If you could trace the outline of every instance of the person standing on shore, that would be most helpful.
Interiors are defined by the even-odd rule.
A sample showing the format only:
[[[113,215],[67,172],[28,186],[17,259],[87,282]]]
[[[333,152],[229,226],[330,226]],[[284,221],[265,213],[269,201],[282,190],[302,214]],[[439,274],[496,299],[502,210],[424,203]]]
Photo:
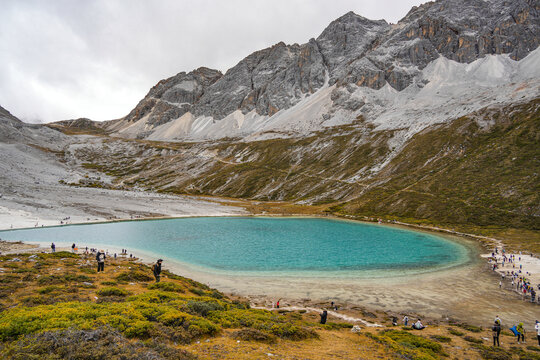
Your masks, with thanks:
[[[56,247],[54,243],[54,241],[51,245],[52,254],[53,253],[55,253],[55,249]]]
[[[163,261],[162,259],[158,259],[156,263],[157,264],[154,264],[152,268],[153,270],[153,274],[156,280],[156,284],[160,282],[160,278],[162,261]]]
[[[76,246],[74,242],[71,247],[72,249],[72,253],[75,253],[75,248]]]
[[[500,346],[499,339],[500,334],[501,330],[501,326],[499,321],[495,321],[493,328],[492,326],[493,338],[493,346]]]
[[[106,256],[102,249],[97,253],[96,258],[98,265],[97,272],[103,272],[104,270],[104,263]]]
[[[536,319],[535,329],[537,333],[537,337],[539,346],[540,346],[540,322],[537,320]]]
[[[320,322],[321,324],[325,324],[327,320],[327,310],[324,310],[322,314],[320,314],[321,319]]]
[[[404,326],[408,326],[408,323],[409,319],[407,315],[405,315],[403,319]]]

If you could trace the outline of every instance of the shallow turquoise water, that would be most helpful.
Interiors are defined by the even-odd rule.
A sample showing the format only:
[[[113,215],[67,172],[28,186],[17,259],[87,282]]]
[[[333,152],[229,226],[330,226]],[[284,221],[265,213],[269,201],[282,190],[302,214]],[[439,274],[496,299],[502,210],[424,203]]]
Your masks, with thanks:
[[[134,221],[3,231],[0,236],[4,240],[19,240],[28,242],[63,245],[75,243],[80,247],[106,245],[144,252],[196,266],[219,271],[256,273],[261,272],[336,272],[425,270],[456,265],[468,261],[468,249],[462,245],[434,235],[391,227],[345,221],[313,218],[277,218],[200,217],[190,218],[143,221]]]

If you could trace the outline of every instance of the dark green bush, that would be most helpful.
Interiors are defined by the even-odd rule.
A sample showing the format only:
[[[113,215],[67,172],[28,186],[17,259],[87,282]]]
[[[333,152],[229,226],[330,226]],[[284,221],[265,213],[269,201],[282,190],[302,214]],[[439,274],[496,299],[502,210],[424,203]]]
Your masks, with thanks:
[[[314,330],[306,328],[286,322],[287,323],[278,323],[271,326],[270,332],[276,336],[282,338],[296,341],[301,340],[312,338],[319,338],[318,334]]]
[[[109,327],[103,327],[93,330],[82,330],[72,329],[57,331],[48,331],[32,335],[25,336],[13,343],[7,345],[0,354],[0,358],[33,360],[46,359],[83,359],[87,360],[110,359],[125,359],[142,360],[164,358],[174,360],[190,360],[196,358],[185,351],[177,349],[172,349],[163,344],[153,342],[143,343],[130,341],[117,331]]]
[[[158,282],[160,283],[155,283],[148,286],[148,289],[153,290],[158,290],[174,292],[183,293],[185,292],[185,290],[182,286],[175,283],[169,282]]]
[[[66,251],[58,251],[60,252],[50,253],[43,253],[37,254],[38,258],[43,259],[53,259],[72,258],[79,258],[79,255],[77,254]]]
[[[464,334],[464,333],[460,331],[453,328],[448,328],[449,333],[456,336],[463,336]]]
[[[465,335],[463,339],[469,342],[477,344],[481,344],[483,342],[482,339],[478,339],[468,335],[466,337]]]
[[[40,294],[48,294],[52,292],[59,291],[63,288],[60,287],[55,285],[50,285],[43,288],[38,289],[37,292]]]
[[[277,339],[276,336],[254,329],[247,328],[234,332],[232,335],[233,338],[246,341],[253,341],[267,343],[271,344],[275,343]]]
[[[212,311],[221,311],[225,310],[223,306],[217,302],[211,301],[205,301],[189,300],[184,306],[184,311],[185,311],[191,314],[198,315],[205,317]]]
[[[104,281],[100,283],[101,285],[108,286],[116,286],[118,283],[115,281]]]
[[[131,272],[126,272],[122,273],[117,276],[116,275],[116,280],[124,282],[148,282],[154,280],[153,276],[150,275],[142,272],[136,271],[129,271]]]
[[[109,296],[125,297],[131,294],[130,293],[130,292],[124,289],[122,289],[114,287],[107,287],[98,291],[97,294],[104,297]]]
[[[40,285],[44,285],[61,284],[66,282],[65,278],[63,276],[55,275],[46,275],[39,278],[38,277],[37,283]]]
[[[463,324],[458,324],[456,325],[466,330],[471,332],[478,333],[482,332],[483,329],[481,327],[473,326],[475,325]]]
[[[452,339],[449,337],[441,335],[431,335],[430,338],[432,338],[432,339],[442,343],[450,343]]]

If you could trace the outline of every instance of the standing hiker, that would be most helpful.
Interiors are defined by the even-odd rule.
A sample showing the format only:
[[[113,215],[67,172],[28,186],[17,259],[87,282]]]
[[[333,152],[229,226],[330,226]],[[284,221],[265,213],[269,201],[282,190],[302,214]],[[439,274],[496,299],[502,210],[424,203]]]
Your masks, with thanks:
[[[324,310],[322,314],[320,314],[321,319],[320,322],[321,324],[325,324],[327,320],[327,310]]]
[[[524,335],[525,331],[524,329],[524,325],[521,321],[516,327],[517,334],[518,338],[518,345],[520,342],[520,338],[523,343],[525,343]]]
[[[540,322],[537,320],[536,319],[535,329],[537,333],[537,337],[539,346],[540,346]]]
[[[161,266],[163,260],[162,259],[158,259],[156,263],[157,264],[154,264],[152,268],[154,277],[155,277],[156,281],[156,283],[158,283],[160,282]]]
[[[54,243],[54,241],[51,245],[52,254],[53,253],[55,253],[55,249],[56,247]]]
[[[493,326],[492,328],[493,342],[493,346],[500,346],[499,339],[500,334],[501,330],[501,326],[499,321],[495,321]]]
[[[102,249],[97,253],[96,258],[98,265],[97,272],[103,272],[104,270],[104,263],[106,256]]]

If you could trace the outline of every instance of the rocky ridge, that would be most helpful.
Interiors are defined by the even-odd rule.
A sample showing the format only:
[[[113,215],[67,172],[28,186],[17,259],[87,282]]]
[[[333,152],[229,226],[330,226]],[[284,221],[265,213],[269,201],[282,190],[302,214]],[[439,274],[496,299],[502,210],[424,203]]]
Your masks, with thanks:
[[[468,64],[490,55],[505,55],[513,61],[521,60],[538,47],[540,5],[534,0],[441,0],[414,7],[398,24],[388,24],[385,20],[374,21],[350,12],[332,22],[317,38],[301,45],[279,43],[269,48],[254,52],[224,74],[216,70],[200,68],[189,73],[180,73],[158,83],[124,119],[110,124],[109,130],[121,136],[162,140],[200,140],[226,137],[266,136],[277,131],[281,137],[307,134],[333,124],[335,119],[343,123],[343,114],[336,116],[341,110],[347,112],[346,121],[351,122],[361,114],[366,117],[366,106],[376,105],[377,101],[367,101],[354,95],[358,88],[380,90],[387,86],[400,92],[411,87],[421,87],[427,83],[422,71],[430,64],[442,57],[459,63]],[[293,119],[306,112],[311,124],[298,124],[285,113],[295,112]],[[306,102],[316,103],[319,108],[310,112],[306,107]],[[377,117],[367,116],[367,121],[377,121]]]

